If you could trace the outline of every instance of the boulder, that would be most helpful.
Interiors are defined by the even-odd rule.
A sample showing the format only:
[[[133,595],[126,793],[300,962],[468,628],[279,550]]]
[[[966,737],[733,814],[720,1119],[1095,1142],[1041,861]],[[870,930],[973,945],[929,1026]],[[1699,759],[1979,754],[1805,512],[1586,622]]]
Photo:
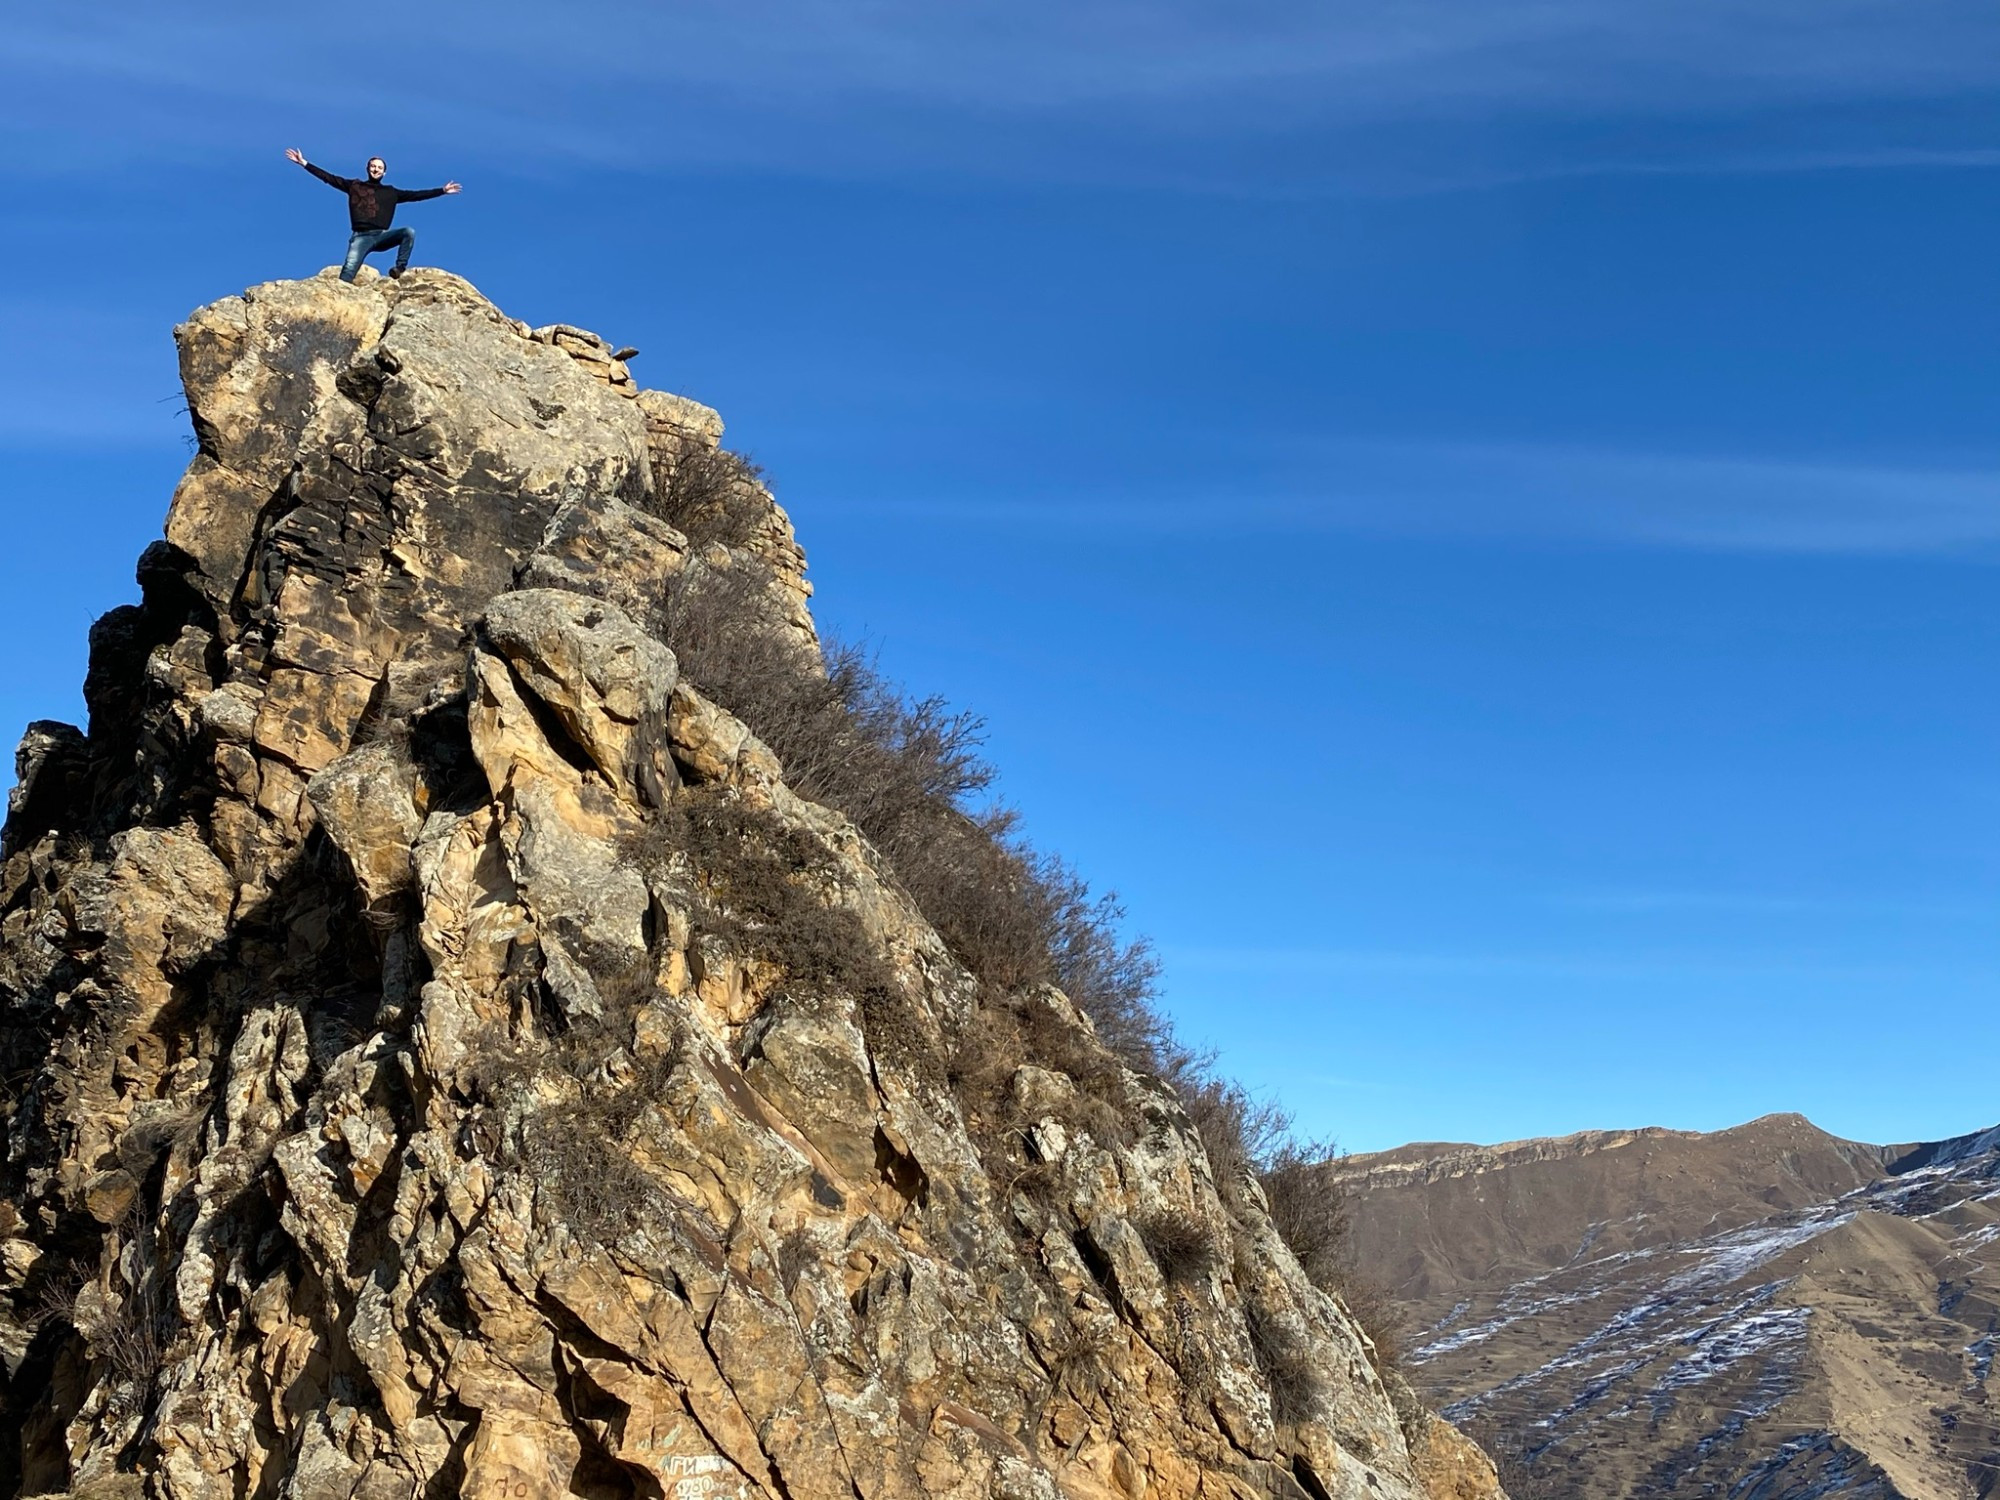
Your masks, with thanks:
[[[668,708],[678,677],[673,653],[635,625],[615,604],[556,589],[528,589],[494,598],[483,616],[483,643],[506,662],[523,688],[618,793],[646,806],[662,806],[675,779],[668,747]]]
[[[411,851],[423,822],[413,797],[414,771],[405,746],[378,742],[345,755],[316,774],[306,785],[306,793],[319,823],[347,859],[369,908],[383,908],[414,886]]]

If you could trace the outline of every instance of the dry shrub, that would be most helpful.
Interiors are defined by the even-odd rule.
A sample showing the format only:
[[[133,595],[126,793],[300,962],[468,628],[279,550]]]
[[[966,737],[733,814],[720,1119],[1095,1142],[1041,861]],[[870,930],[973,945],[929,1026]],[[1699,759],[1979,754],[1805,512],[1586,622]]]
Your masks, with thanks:
[[[654,489],[642,507],[680,530],[697,543],[715,541],[730,546],[743,546],[771,513],[771,500],[763,485],[761,468],[744,456],[728,450],[688,444],[671,467],[657,466]]]
[[[1349,1235],[1352,1224],[1347,1193],[1335,1174],[1341,1155],[1333,1143],[1301,1140],[1292,1134],[1286,1121],[1277,1146],[1267,1151],[1257,1169],[1274,1228],[1292,1251],[1313,1284],[1337,1297],[1372,1340],[1372,1363],[1382,1376],[1403,1372],[1404,1311],[1382,1285],[1359,1270],[1353,1260]]]
[[[832,860],[817,838],[722,787],[688,790],[660,818],[673,828],[667,836],[687,854],[702,901],[701,926],[733,947],[783,971],[782,986],[791,993],[836,992],[860,997],[871,990],[896,988],[893,976],[851,911],[828,903],[817,889],[833,874]]]
[[[792,715],[814,716],[824,711],[825,693],[812,685],[824,679],[803,640],[783,625],[790,608],[774,571],[760,558],[738,551],[725,568],[698,557],[669,580],[648,622],[656,635],[673,648],[681,673],[762,733]]]
[[[1280,1107],[1255,1100],[1242,1086],[1215,1072],[1212,1055],[1181,1050],[1172,1057],[1167,1075],[1202,1141],[1223,1204],[1237,1214],[1244,1210],[1243,1182],[1260,1171],[1264,1163],[1284,1147],[1291,1129],[1291,1119]]]
[[[1340,1155],[1330,1143],[1299,1141],[1288,1136],[1260,1162],[1259,1175],[1267,1199],[1273,1226],[1291,1249],[1310,1280],[1323,1288],[1340,1289],[1352,1281],[1347,1240],[1350,1223],[1346,1193],[1333,1174]]]
[[[545,1047],[521,1046],[490,1036],[480,1048],[472,1073],[477,1094],[503,1108],[508,1096],[533,1089],[536,1073],[550,1064],[571,1075],[579,1086],[568,1102],[537,1106],[519,1122],[517,1136],[502,1145],[506,1158],[547,1187],[562,1222],[579,1238],[608,1244],[654,1215],[661,1208],[661,1190],[632,1158],[633,1133],[650,1103],[659,1097],[679,1054],[678,1043],[666,1057],[627,1057],[617,1020],[583,1021]]]
[[[1110,1356],[1115,1342],[1114,1325],[1102,1318],[1089,1318],[1065,1323],[1053,1342],[1044,1352],[1044,1358],[1054,1387],[1065,1387],[1086,1398],[1099,1392],[1110,1375]]]
[[[94,1267],[85,1259],[70,1259],[57,1263],[51,1255],[36,1266],[33,1273],[30,1324],[37,1329],[53,1324],[72,1329],[78,1328],[77,1298],[80,1291],[92,1278]]]
[[[1341,1155],[1332,1143],[1300,1138],[1288,1113],[1276,1105],[1255,1100],[1241,1086],[1215,1073],[1210,1057],[1185,1053],[1172,1080],[1204,1144],[1224,1205],[1240,1215],[1244,1208],[1242,1184],[1253,1176],[1262,1188],[1272,1227],[1287,1244],[1312,1284],[1338,1297],[1372,1341],[1372,1364],[1385,1377],[1403,1371],[1403,1311],[1385,1290],[1358,1270],[1350,1255],[1348,1202],[1333,1170]]]
[[[1143,1071],[1164,1074],[1181,1050],[1174,1038],[1171,1023],[1157,1003],[1162,968],[1149,942],[1122,937],[1127,912],[1113,891],[1095,894],[1077,872],[1056,856],[1028,852],[1037,911],[1046,938],[1054,981],[1091,1019],[1100,1040],[1124,1061]]]
[[[1162,1276],[1171,1284],[1200,1282],[1213,1271],[1221,1258],[1217,1237],[1211,1226],[1182,1212],[1155,1210],[1134,1219],[1133,1225]]]
[[[142,1388],[148,1386],[164,1364],[179,1325],[175,1310],[163,1292],[164,1277],[150,1225],[141,1225],[135,1212],[125,1223],[132,1255],[125,1267],[133,1276],[103,1322],[90,1336],[94,1348],[105,1357],[117,1378]]]
[[[781,1285],[788,1294],[793,1291],[807,1268],[816,1262],[822,1252],[808,1228],[800,1224],[779,1236],[775,1249],[775,1267]]]
[[[1306,1341],[1292,1326],[1253,1303],[1246,1310],[1246,1321],[1253,1356],[1269,1390],[1274,1417],[1284,1423],[1310,1416],[1317,1408],[1321,1394],[1317,1372]]]
[[[85,1339],[94,1357],[103,1362],[114,1384],[145,1390],[162,1368],[179,1329],[175,1309],[163,1292],[163,1277],[154,1236],[135,1207],[113,1232],[126,1250],[116,1257],[117,1275],[113,1286],[100,1296],[85,1297],[95,1278],[87,1261],[71,1261],[49,1274],[40,1286],[36,1324],[54,1323],[73,1329]]]
[[[987,986],[980,991],[975,1012],[948,1063],[952,1082],[974,1090],[984,1087],[1005,1088],[1022,1065],[1031,1064],[1068,1077],[1081,1098],[1112,1104],[1122,1111],[1130,1108],[1125,1070],[1085,1027],[1065,1016],[1059,1000],[1043,987],[1009,991]],[[1130,1134],[1121,1123],[1102,1139],[1122,1142]],[[1080,1115],[1063,1123],[1089,1123]]]
[[[967,968],[991,989],[1008,992],[1043,983],[1057,984],[1092,1020],[1105,1042],[1134,1065],[1159,1072],[1170,1027],[1154,1006],[1159,968],[1147,943],[1123,941],[1117,929],[1125,914],[1113,895],[1094,895],[1069,866],[1028,846],[1011,811],[982,801],[996,775],[980,753],[984,724],[938,698],[910,699],[885,680],[863,650],[838,644],[826,651],[823,673],[810,669],[792,638],[773,626],[768,579],[753,561],[693,581],[671,602],[667,638],[689,680],[748,725],[778,755],[795,790],[848,816],[888,862],[918,907]]]
[[[1343,1293],[1354,1279],[1346,1251],[1349,1222],[1346,1198],[1332,1171],[1341,1156],[1334,1144],[1298,1136],[1291,1116],[1282,1107],[1255,1099],[1242,1086],[1217,1074],[1210,1054],[1181,1053],[1170,1078],[1203,1143],[1224,1204],[1239,1214],[1245,1207],[1242,1185],[1253,1177],[1262,1189],[1271,1223],[1315,1286]]]
[[[560,1037],[551,1053],[553,1061],[582,1085],[572,1102],[539,1108],[523,1126],[522,1160],[552,1190],[567,1225],[582,1238],[608,1243],[660,1214],[667,1207],[665,1191],[634,1160],[635,1133],[649,1106],[664,1095],[670,1075],[684,1057],[685,1039],[676,1028],[666,1049],[639,1054],[629,1048],[630,1015],[614,1013],[601,1021],[585,1022]]]
[[[1065,1021],[1059,1008],[1041,989],[1009,992],[986,987],[981,990],[977,1008],[947,1062],[946,1080],[958,1102],[983,1164],[1011,1190],[1053,1188],[1058,1175],[1028,1151],[1028,1131],[1040,1116],[1031,1119],[1016,1099],[1013,1085],[1022,1066],[1033,1065],[1067,1077],[1074,1088],[1052,1112],[1061,1124],[1110,1147],[1130,1144],[1136,1112],[1128,1093],[1125,1070],[1081,1025]]]
[[[594,965],[590,976],[604,1007],[603,1015],[562,1019],[554,1007],[542,1007],[540,1020],[550,1035],[546,1043],[521,1045],[495,1028],[477,1041],[470,1076],[474,1097],[503,1110],[522,1094],[533,1094],[538,1074],[551,1067],[569,1075],[577,1085],[568,1102],[535,1107],[519,1124],[517,1136],[500,1144],[508,1159],[547,1187],[563,1222],[580,1238],[607,1244],[664,1209],[665,1193],[634,1160],[634,1133],[650,1105],[665,1095],[672,1073],[686,1055],[686,1033],[677,1018],[664,1028],[659,1041],[642,1050],[636,1044],[637,1013],[656,997],[650,965],[640,960],[614,969]]]
[[[1317,1284],[1337,1297],[1369,1337],[1372,1345],[1371,1363],[1385,1379],[1391,1372],[1407,1376],[1404,1343],[1407,1326],[1407,1312],[1382,1285],[1342,1258]]]
[[[777,992],[797,1003],[839,994],[857,1003],[870,1047],[920,1077],[941,1083],[944,1071],[929,1030],[859,920],[849,909],[831,903],[824,891],[836,873],[831,857],[817,838],[724,788],[692,788],[660,816],[660,840],[685,852],[693,872],[701,931],[778,971]]]
[[[533,1132],[524,1149],[525,1162],[551,1190],[565,1223],[578,1238],[607,1245],[656,1215],[662,1203],[661,1189],[633,1160],[626,1149],[630,1125],[638,1113],[615,1104],[608,1108],[588,1091],[578,1103],[540,1110],[523,1128]]]
[[[996,772],[982,756],[983,722],[935,697],[913,699],[888,682],[865,651],[836,643],[814,664],[780,623],[771,573],[740,554],[732,567],[686,576],[664,611],[664,632],[689,680],[748,725],[778,755],[795,790],[850,817],[885,860],[928,921],[982,986],[978,1013],[947,1069],[988,1163],[1019,1182],[1032,1172],[1006,1087],[1020,1064],[1031,1062],[1066,1073],[1077,1083],[1080,1106],[1095,1113],[1085,1126],[1108,1139],[1109,1118],[1134,1119],[1122,1074],[1089,1039],[1052,1024],[1023,996],[1050,983],[1069,995],[1119,1062],[1171,1084],[1200,1133],[1226,1207],[1243,1213],[1243,1182],[1261,1180],[1277,1227],[1314,1280],[1362,1307],[1380,1347],[1394,1349],[1386,1306],[1359,1289],[1340,1256],[1346,1211],[1323,1169],[1331,1149],[1297,1139],[1288,1115],[1215,1072],[1213,1057],[1181,1045],[1158,1004],[1159,965],[1148,943],[1123,937],[1124,912],[1114,894],[1097,895],[1071,867],[1026,842],[1014,813],[990,800]],[[791,951],[801,963],[834,939],[817,915],[799,929],[813,937]],[[784,835],[774,832],[762,840],[786,864]],[[865,976],[851,974],[834,981],[870,992]],[[768,931],[776,910],[751,926]]]

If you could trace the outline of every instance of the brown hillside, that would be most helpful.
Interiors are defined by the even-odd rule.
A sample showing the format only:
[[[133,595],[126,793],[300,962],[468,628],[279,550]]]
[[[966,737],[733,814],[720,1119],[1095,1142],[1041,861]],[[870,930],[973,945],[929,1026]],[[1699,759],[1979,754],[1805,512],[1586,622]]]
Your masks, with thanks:
[[[1346,1159],[1338,1179],[1367,1200],[1353,1227],[1356,1255],[1422,1323],[1442,1317],[1467,1291],[1514,1281],[1584,1259],[1668,1244],[1757,1222],[1777,1211],[1804,1208],[1864,1185],[1882,1174],[1888,1158],[1882,1148],[1840,1140],[1795,1114],[1775,1114],[1710,1135],[1650,1128],[1624,1132],[1597,1131],[1493,1146],[1420,1145]]]
[[[2000,1434],[1996,1434],[1990,1372],[2000,1335],[2000,1131],[1920,1148],[1863,1146],[1827,1135],[1796,1115],[1775,1115],[1711,1135],[1655,1130],[1608,1132],[1491,1147],[1421,1146],[1350,1159],[1341,1170],[1361,1273],[1398,1288],[1418,1329],[1409,1339],[1417,1381],[1449,1414],[1491,1437],[1521,1474],[1516,1493],[1571,1500],[1727,1495],[1732,1500],[1978,1500],[2000,1492]]]

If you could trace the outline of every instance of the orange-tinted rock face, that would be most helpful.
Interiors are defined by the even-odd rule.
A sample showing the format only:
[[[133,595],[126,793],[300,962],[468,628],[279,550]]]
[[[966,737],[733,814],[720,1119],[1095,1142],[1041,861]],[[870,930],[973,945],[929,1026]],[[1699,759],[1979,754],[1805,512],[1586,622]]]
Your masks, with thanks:
[[[178,333],[200,451],[140,572],[146,598],[93,633],[90,735],[40,724],[25,742],[0,873],[0,1002],[9,1086],[0,1177],[0,1480],[8,1490],[209,1500],[275,1495],[537,1497],[1258,1497],[1335,1500],[1478,1496],[1478,1457],[1434,1427],[1415,1456],[1353,1321],[1302,1276],[1247,1183],[1224,1196],[1174,1095],[1118,1066],[1060,992],[1021,993],[1053,1051],[988,1080],[976,1110],[953,1081],[981,1026],[979,989],[852,824],[794,792],[777,757],[685,674],[666,641],[668,589],[732,579],[794,670],[819,670],[800,549],[754,475],[724,476],[735,533],[691,541],[657,512],[661,479],[714,453],[721,424],[694,403],[642,391],[594,335],[511,323],[457,278],[419,269],[400,281],[273,283],[198,312]],[[1166,1258],[1148,1224],[1193,1225],[1215,1253]]]
[[[1418,1475],[1431,1500],[1491,1500],[1503,1492],[1493,1461],[1473,1442],[1446,1421],[1437,1420],[1430,1423],[1412,1445],[1412,1455]]]

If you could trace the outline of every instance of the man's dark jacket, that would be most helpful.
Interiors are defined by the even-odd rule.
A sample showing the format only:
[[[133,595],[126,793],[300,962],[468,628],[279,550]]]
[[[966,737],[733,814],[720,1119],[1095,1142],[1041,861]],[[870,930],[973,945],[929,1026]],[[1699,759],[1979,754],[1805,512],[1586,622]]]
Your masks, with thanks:
[[[423,190],[402,190],[384,182],[340,177],[308,162],[306,169],[322,181],[345,192],[349,205],[351,229],[356,232],[384,230],[391,227],[397,204],[435,198],[444,195],[443,187]]]

